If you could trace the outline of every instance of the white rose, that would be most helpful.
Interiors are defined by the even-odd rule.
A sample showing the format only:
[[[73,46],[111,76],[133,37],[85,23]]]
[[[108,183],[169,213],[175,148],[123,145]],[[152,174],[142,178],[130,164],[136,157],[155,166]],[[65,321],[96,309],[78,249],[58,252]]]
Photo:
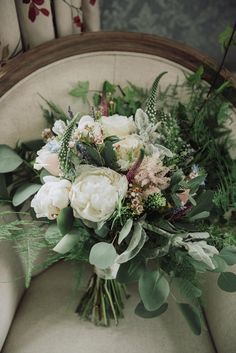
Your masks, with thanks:
[[[34,197],[31,202],[31,207],[33,207],[37,218],[46,217],[51,220],[55,219],[59,213],[61,209],[67,207],[69,203],[69,193],[71,186],[71,182],[67,180],[61,180],[58,178],[51,176],[44,177],[45,184],[40,188],[38,192]]]
[[[71,205],[74,211],[74,216],[86,220],[97,223],[107,220],[112,214],[116,208],[118,199],[124,197],[128,188],[128,183],[126,177],[121,175],[114,171],[108,168],[99,168],[91,166],[81,166],[78,170],[80,174],[73,183],[69,197],[70,197]]]
[[[34,167],[36,170],[40,170],[43,168],[44,168],[51,174],[55,176],[59,176],[60,172],[59,167],[59,163],[58,154],[50,151],[47,145],[46,145],[36,153],[38,156],[35,161]]]
[[[101,117],[100,121],[103,127],[103,130],[106,137],[111,136],[117,136],[122,138],[135,132],[136,132],[136,126],[133,120],[132,115],[131,117],[121,116],[117,114],[108,117],[104,116]]]
[[[101,124],[93,119],[91,116],[86,115],[86,116],[81,117],[80,121],[78,122],[78,126],[74,133],[74,138],[78,140],[80,139],[84,139],[96,144],[102,144],[103,142],[103,133]]]
[[[143,147],[143,143],[139,136],[135,134],[128,136],[121,140],[116,143],[113,144],[113,147],[116,152],[117,157],[117,161],[121,169],[121,170],[125,171],[129,169],[135,162],[138,158],[140,154],[140,151]]]

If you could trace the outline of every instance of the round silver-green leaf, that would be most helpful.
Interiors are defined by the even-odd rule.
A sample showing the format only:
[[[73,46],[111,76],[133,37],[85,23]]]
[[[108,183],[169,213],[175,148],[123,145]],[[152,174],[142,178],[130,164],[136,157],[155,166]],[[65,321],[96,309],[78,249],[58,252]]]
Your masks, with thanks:
[[[144,305],[147,310],[152,311],[159,309],[167,300],[170,291],[169,284],[164,275],[157,271],[153,271],[151,272],[146,272],[140,277],[139,284],[139,290],[140,296]]]
[[[218,286],[223,290],[231,293],[236,292],[236,276],[234,273],[230,272],[225,272],[221,273],[218,279]]]
[[[38,184],[34,184],[28,183],[23,185],[16,190],[16,192],[13,197],[12,202],[14,206],[17,206],[21,204],[34,194],[40,189],[42,185]]]
[[[89,259],[90,264],[91,264],[101,269],[105,269],[113,265],[114,264],[117,257],[117,254],[115,249],[113,245],[105,242],[99,242],[93,246],[90,252]]]
[[[21,157],[17,155],[17,153],[12,149],[8,146],[3,144],[1,145],[0,146],[0,173],[6,173],[11,172],[18,168],[22,163],[23,161]]]

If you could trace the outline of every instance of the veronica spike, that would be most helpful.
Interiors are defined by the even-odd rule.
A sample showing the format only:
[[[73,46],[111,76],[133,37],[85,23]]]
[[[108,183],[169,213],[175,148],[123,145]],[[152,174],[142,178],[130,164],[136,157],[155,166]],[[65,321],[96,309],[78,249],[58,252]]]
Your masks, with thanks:
[[[59,154],[60,169],[64,175],[65,177],[68,173],[69,175],[70,169],[69,153],[70,151],[69,144],[74,128],[76,121],[78,117],[78,114],[76,114],[70,122],[67,128],[61,141],[61,144]]]
[[[156,123],[157,116],[158,112],[157,107],[157,91],[159,82],[163,75],[164,75],[168,72],[164,72],[159,75],[158,75],[153,84],[151,90],[151,92],[147,100],[146,105],[145,111],[149,118],[150,122],[155,123]]]

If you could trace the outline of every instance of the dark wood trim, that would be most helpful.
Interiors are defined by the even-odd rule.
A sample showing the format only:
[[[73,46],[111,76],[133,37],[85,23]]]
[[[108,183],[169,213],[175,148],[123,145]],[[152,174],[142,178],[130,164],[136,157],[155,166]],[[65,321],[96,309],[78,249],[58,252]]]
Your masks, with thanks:
[[[143,53],[161,57],[179,64],[193,71],[195,71],[200,65],[204,65],[205,71],[204,79],[210,83],[217,68],[216,62],[205,55],[194,49],[185,45],[172,40],[153,35],[138,33],[116,32],[96,32],[94,33],[87,33],[80,35],[72,35],[58,39],[53,40],[37,47],[13,59],[0,70],[0,97],[18,82],[35,71],[47,65],[62,59],[75,55],[101,51],[114,51]],[[236,80],[227,69],[222,68],[218,85],[226,79],[230,79],[234,86],[227,91],[227,96],[235,106],[236,104]]]

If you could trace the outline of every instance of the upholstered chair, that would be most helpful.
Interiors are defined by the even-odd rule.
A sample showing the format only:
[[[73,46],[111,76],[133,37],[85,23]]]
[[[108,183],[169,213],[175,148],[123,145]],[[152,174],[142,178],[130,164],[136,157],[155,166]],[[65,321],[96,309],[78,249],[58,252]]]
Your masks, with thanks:
[[[74,312],[80,296],[86,285],[86,279],[91,271],[89,265],[80,292],[75,295],[74,264],[59,262],[33,278],[29,288],[25,291],[22,265],[13,245],[9,242],[1,242],[0,247],[0,348],[3,353],[92,353],[96,352],[111,353],[132,353],[136,352],[159,353],[236,353],[236,295],[219,291],[215,284],[215,279],[213,275],[205,279],[206,315],[206,326],[200,336],[194,336],[174,303],[170,302],[169,310],[160,317],[147,320],[137,317],[134,313],[134,308],[138,301],[137,288],[131,285],[128,289],[132,296],[125,303],[125,318],[121,319],[118,327],[112,326],[108,328],[97,327],[90,323],[82,321]],[[39,139],[45,124],[40,107],[42,101],[39,95],[58,103],[65,111],[69,105],[73,111],[83,111],[87,108],[77,99],[67,94],[78,81],[89,81],[91,90],[100,90],[104,79],[124,86],[128,80],[139,86],[149,87],[157,75],[163,71],[167,71],[161,82],[162,89],[179,78],[179,82],[183,81],[185,73],[193,72],[203,63],[206,82],[211,80],[217,65],[208,58],[194,50],[171,41],[149,35],[117,33],[93,33],[80,36],[71,36],[52,41],[33,49],[8,63],[0,72],[0,142],[14,147],[17,141]],[[234,122],[233,127],[236,133],[236,110],[232,109],[232,116]],[[222,70],[221,79],[230,78],[228,70]],[[235,96],[231,95],[230,99],[236,104]]]

